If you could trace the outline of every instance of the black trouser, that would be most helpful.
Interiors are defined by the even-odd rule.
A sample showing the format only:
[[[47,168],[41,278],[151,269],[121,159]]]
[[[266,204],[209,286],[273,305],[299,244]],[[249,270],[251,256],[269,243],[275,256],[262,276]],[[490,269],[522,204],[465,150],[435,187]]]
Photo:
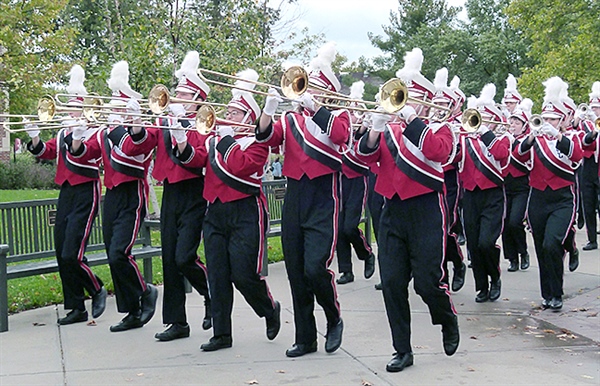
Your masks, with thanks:
[[[428,306],[433,325],[452,323],[456,314],[446,285],[441,282],[443,276],[444,240],[446,236],[445,221],[444,196],[440,193],[431,193],[401,201],[398,195],[387,201],[383,209],[380,223],[379,260],[385,306],[392,335],[394,349],[399,353],[411,352],[411,315],[408,297],[408,283],[414,277],[414,289]]]
[[[585,222],[588,240],[591,243],[597,243],[597,211],[600,210],[598,198],[600,193],[600,185],[598,177],[598,162],[596,162],[593,155],[588,158],[584,158],[581,175],[580,185]]]
[[[572,226],[575,218],[576,208],[576,194],[574,185],[556,190],[549,188],[543,191],[531,188],[528,206],[528,220],[530,224],[539,265],[541,292],[543,298],[548,300],[554,297],[559,297],[563,295],[563,276],[564,270],[563,261],[568,245],[573,243],[573,235]]]
[[[94,274],[87,263],[87,259],[84,255],[94,220],[99,208],[100,200],[100,181],[93,181],[73,186],[66,182],[61,186],[58,200],[56,217],[54,229],[54,236],[57,260],[63,291],[65,309],[74,309],[85,310],[84,301],[85,297],[84,288],[92,297],[102,288],[103,284],[99,277]]]
[[[487,291],[489,287],[488,279],[495,283],[500,277],[500,248],[496,243],[502,231],[505,202],[503,186],[484,190],[477,187],[472,191],[464,190],[463,211],[467,246],[471,259],[476,291]]]
[[[185,307],[186,297],[184,277],[186,278],[199,294],[205,297],[209,297],[207,281],[206,268],[199,258],[197,252],[202,234],[202,227],[207,205],[202,195],[204,184],[203,178],[194,178],[174,183],[164,182],[164,189],[161,208],[161,229],[162,261],[164,281],[163,308],[163,324],[187,323]]]
[[[266,232],[266,211],[262,202],[259,197],[249,197],[240,200],[224,203],[218,200],[208,206],[203,228],[204,234],[204,241],[212,308],[213,328],[215,337],[232,334],[231,315],[233,304],[233,289],[232,282],[259,317],[272,317],[274,310],[275,304],[264,277],[259,274],[262,270],[264,239]]]
[[[314,302],[315,298],[324,310],[329,327],[338,323],[340,316],[340,309],[334,279],[335,275],[329,268],[334,255],[338,225],[339,203],[339,173],[334,173],[310,180],[305,174],[299,181],[289,178],[282,211],[282,244],[287,273],[291,288],[294,308],[294,319],[296,330],[295,339],[297,344],[310,344],[318,339],[314,313]]]
[[[527,202],[530,188],[529,187],[528,176],[523,176],[515,178],[509,174],[505,179],[506,207],[506,216],[505,227],[502,233],[502,241],[504,258],[510,261],[519,262],[519,255],[523,255],[527,253],[527,246],[524,222],[526,216],[527,206]]]
[[[144,181],[140,180],[123,183],[106,191],[103,208],[103,230],[105,246],[107,253],[116,296],[118,311],[122,313],[137,313],[140,308],[140,297],[146,289],[146,284],[140,272],[134,257],[131,252],[138,233],[140,225],[146,214]]]
[[[447,223],[448,231],[446,239],[446,244],[445,257],[443,266],[444,272],[444,282],[448,284],[448,262],[452,262],[454,267],[458,268],[462,266],[463,256],[458,240],[458,234],[462,225],[458,216],[458,203],[460,194],[459,189],[459,184],[458,173],[456,169],[449,169],[444,174],[444,180],[446,187],[447,219]]]
[[[378,193],[374,190],[377,178],[377,174],[369,171],[368,182],[368,188],[367,203],[369,210],[373,228],[373,230],[376,240],[378,241],[379,224],[382,210],[385,200],[383,196]]]
[[[372,252],[371,248],[359,226],[363,211],[365,206],[367,194],[367,177],[361,177],[350,179],[342,174],[342,207],[340,212],[339,221],[340,224],[336,249],[338,262],[339,272],[352,272],[352,248],[353,246],[359,260],[366,260]]]

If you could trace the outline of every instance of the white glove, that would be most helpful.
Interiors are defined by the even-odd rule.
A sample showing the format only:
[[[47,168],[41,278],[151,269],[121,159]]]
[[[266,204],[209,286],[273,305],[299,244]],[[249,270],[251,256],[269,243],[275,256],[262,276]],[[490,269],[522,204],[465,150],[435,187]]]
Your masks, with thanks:
[[[184,106],[182,105],[184,104],[170,104],[169,107],[169,109],[173,116],[178,117],[182,117],[186,115],[186,111]]]
[[[555,127],[548,123],[544,123],[541,128],[541,131],[546,134],[550,136],[550,137],[554,137],[558,136],[559,132]]]
[[[482,135],[490,131],[488,126],[486,125],[479,125],[481,126],[477,129],[476,134]]]
[[[373,121],[372,123],[372,118],[371,114],[365,114],[362,120],[361,125],[362,127],[367,129],[370,127],[372,127]]]
[[[85,119],[81,119],[77,121],[76,122],[76,126],[72,127],[72,139],[75,140],[81,140],[84,134],[87,130],[87,122]]]
[[[232,127],[230,126],[217,126],[217,132],[218,136],[223,137],[228,135],[233,137],[234,135],[234,131]]]
[[[117,125],[122,123],[123,121],[123,119],[121,115],[115,114],[109,114],[107,118],[108,123],[112,125]]]
[[[391,117],[392,116],[388,114],[370,113],[370,118],[372,122],[372,130],[378,132],[383,132],[385,129],[386,124],[390,121]]]
[[[187,141],[187,133],[182,127],[179,123],[178,125],[174,126],[169,130],[171,135],[175,140],[178,144],[182,143]]]
[[[139,114],[141,113],[141,109],[140,105],[136,99],[129,99],[129,100],[126,105],[126,108],[128,113]]]
[[[303,108],[307,109],[313,112],[315,112],[316,107],[313,99],[311,95],[306,92],[296,99],[296,102],[300,104]]]
[[[263,110],[264,113],[269,116],[273,116],[277,110],[278,106],[283,100],[277,90],[273,88],[269,88],[268,93],[269,94],[266,98],[265,103]]]
[[[29,123],[30,121],[24,117],[23,122],[25,122],[24,128],[25,128],[28,134],[32,139],[39,136],[40,132],[40,131],[37,125]]]
[[[408,120],[413,116],[417,116],[416,111],[412,106],[406,105],[405,105],[402,109],[397,112],[397,114],[404,122],[408,123]]]

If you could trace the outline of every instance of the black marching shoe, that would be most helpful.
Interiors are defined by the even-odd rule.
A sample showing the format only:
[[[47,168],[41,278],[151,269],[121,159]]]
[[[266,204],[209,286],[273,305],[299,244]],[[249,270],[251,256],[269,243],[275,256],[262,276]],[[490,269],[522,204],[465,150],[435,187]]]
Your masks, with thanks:
[[[489,300],[489,293],[487,289],[485,290],[481,290],[476,296],[475,302],[480,303],[485,302]]]
[[[364,278],[366,279],[370,279],[373,275],[375,271],[375,256],[372,252],[366,260],[365,259],[364,268]]]
[[[510,264],[508,268],[508,272],[515,272],[519,270],[519,266],[518,261],[514,260],[510,260]]]
[[[405,354],[394,353],[393,357],[386,366],[386,371],[391,372],[400,372],[405,368],[413,365],[414,358],[413,357],[413,352],[403,353]]]
[[[86,310],[85,310],[74,309],[69,312],[68,312],[66,316],[57,320],[58,325],[67,325],[82,322],[86,322],[88,319],[88,314]]]
[[[549,303],[549,307],[553,310],[557,311],[561,309],[562,309],[563,304],[562,299],[562,297],[553,297],[550,301]]]
[[[462,246],[465,245],[466,241],[465,236],[463,234],[459,234],[457,238],[457,240],[458,244]]]
[[[281,324],[281,307],[280,302],[276,301],[274,310],[273,314],[270,318],[266,318],[266,335],[269,340],[274,340],[278,334],[280,330]]]
[[[490,285],[489,298],[490,301],[495,301],[500,298],[501,292],[501,279],[499,278],[496,282],[492,281]]]
[[[341,285],[353,282],[354,280],[354,276],[352,272],[343,272],[341,276],[338,278],[336,282]]]
[[[375,283],[374,288],[377,290],[381,291],[382,289],[382,284],[381,282],[376,284]]]
[[[141,299],[141,311],[140,320],[143,325],[149,322],[153,316],[155,312],[156,304],[158,296],[158,292],[157,288],[153,285],[148,283],[146,291],[142,294]]]
[[[160,341],[170,341],[182,338],[186,338],[190,336],[190,329],[189,324],[174,323],[165,330],[165,331],[155,334],[155,338]]]
[[[342,318],[339,318],[336,324],[332,326],[328,326],[328,330],[326,336],[325,351],[328,353],[333,353],[341,346],[342,340],[343,326],[343,322]]]
[[[574,251],[569,253],[569,272],[573,272],[578,268],[579,264],[579,251],[576,247]]]
[[[460,336],[458,324],[456,316],[455,316],[450,324],[444,325],[442,326],[442,330],[444,351],[447,356],[452,356],[456,351],[459,345]]]
[[[232,348],[232,337],[229,335],[222,335],[222,336],[210,338],[209,342],[205,343],[200,346],[200,349],[204,351],[214,351],[225,348]]]
[[[530,266],[530,257],[528,253],[525,253],[521,255],[521,260],[520,269],[523,270],[527,270]]]
[[[110,326],[110,332],[117,332],[126,331],[132,329],[139,328],[143,327],[144,323],[142,323],[140,319],[139,312],[135,313],[130,313],[123,318],[118,324]]]
[[[93,318],[97,318],[101,316],[105,310],[106,306],[107,291],[103,286],[96,294],[92,296],[92,314]]]
[[[206,297],[204,301],[205,307],[205,315],[203,319],[202,326],[203,330],[208,330],[213,327],[212,326],[212,311],[211,302],[210,298]]]
[[[302,356],[306,354],[313,353],[317,351],[317,341],[312,342],[314,343],[306,344],[295,344],[290,348],[285,353],[287,357],[298,357]]]
[[[453,292],[457,292],[464,286],[467,267],[465,263],[463,262],[461,266],[458,270],[455,266],[453,269],[454,273],[452,281],[452,290]]]
[[[541,307],[544,309],[546,309],[550,308],[550,305],[551,299],[543,299],[541,303]]]
[[[585,251],[594,250],[598,249],[598,245],[597,242],[588,242],[582,249]]]

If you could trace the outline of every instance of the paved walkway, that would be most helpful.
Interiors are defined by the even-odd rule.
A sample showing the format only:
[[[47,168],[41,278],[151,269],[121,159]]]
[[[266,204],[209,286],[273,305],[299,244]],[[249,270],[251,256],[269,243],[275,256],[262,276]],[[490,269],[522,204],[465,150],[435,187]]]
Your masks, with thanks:
[[[179,384],[216,385],[391,385],[436,384],[442,385],[523,384],[561,385],[600,384],[600,251],[581,252],[581,265],[575,273],[565,272],[565,300],[562,312],[541,311],[540,305],[538,268],[534,256],[530,270],[512,273],[506,272],[507,262],[502,260],[502,297],[494,303],[475,304],[474,280],[469,269],[466,286],[452,297],[460,317],[461,342],[458,352],[451,358],[443,354],[440,327],[432,327],[426,306],[411,288],[412,323],[415,364],[399,373],[386,373],[385,368],[393,350],[381,293],[373,289],[378,273],[370,281],[362,278],[362,263],[355,260],[355,282],[338,287],[345,326],[342,348],[333,354],[326,354],[324,348],[325,318],[320,308],[316,313],[320,333],[318,353],[295,359],[285,358],[284,351],[295,341],[291,297],[283,263],[271,264],[268,281],[273,294],[282,304],[282,330],[274,341],[266,340],[264,319],[258,319],[237,291],[233,313],[234,347],[210,353],[199,351],[199,345],[211,338],[211,331],[202,331],[203,304],[199,295],[188,295],[188,315],[192,330],[191,338],[170,342],[157,342],[152,336],[162,330],[161,317],[162,287],[157,314],[144,328],[121,333],[109,333],[109,326],[119,321],[122,316],[116,313],[115,297],[109,296],[106,313],[92,325],[80,324],[63,327],[56,326],[56,318],[65,314],[62,305],[33,310],[10,316],[8,332],[0,334],[0,385],[156,385]],[[578,244],[583,245],[583,232],[578,232]]]

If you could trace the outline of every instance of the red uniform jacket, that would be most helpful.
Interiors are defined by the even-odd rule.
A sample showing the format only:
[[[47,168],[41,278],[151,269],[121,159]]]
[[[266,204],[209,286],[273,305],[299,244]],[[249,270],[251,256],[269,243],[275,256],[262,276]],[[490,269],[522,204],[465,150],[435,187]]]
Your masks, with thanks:
[[[103,128],[98,131],[95,136],[86,141],[84,151],[88,151],[95,155],[101,155],[104,167],[104,184],[109,190],[117,186],[121,183],[138,180],[142,180],[147,188],[147,182],[146,178],[152,157],[152,150],[148,153],[135,156],[129,156],[120,149],[120,146],[129,135],[126,129],[122,126],[118,126],[111,131],[107,128]]]
[[[66,182],[73,186],[92,181],[99,180],[99,168],[100,158],[99,154],[94,155],[92,152],[85,152],[83,148],[75,154],[71,153],[72,134],[66,129],[61,129],[56,138],[51,139],[45,143],[41,140],[35,148],[28,142],[28,148],[31,153],[38,158],[43,159],[57,159],[57,168],[55,181],[59,186]],[[83,141],[87,136],[93,136],[96,129],[89,129],[84,135]]]
[[[523,162],[515,157],[512,152],[519,146],[521,142],[527,138],[528,134],[529,133],[525,133],[511,140],[511,153],[509,161],[509,165],[506,167],[504,176],[510,175],[516,178],[528,175],[532,167],[533,158],[532,154],[529,159],[527,159]]]
[[[396,194],[403,200],[433,192],[444,192],[444,177],[443,166],[449,159],[455,145],[454,136],[448,124],[436,124],[431,126],[438,126],[436,131],[417,117],[405,129],[403,124],[393,123],[386,125],[385,131],[380,134],[379,141],[375,148],[368,148],[367,143],[368,136],[364,136],[357,144],[357,156],[371,166],[379,162],[379,174],[374,190],[390,200]]]
[[[457,155],[459,163],[459,174],[462,186],[468,191],[472,191],[477,187],[483,190],[497,187],[502,185],[504,180],[503,175],[503,171],[508,165],[510,153],[510,138],[506,135],[497,137],[493,132],[489,131],[481,135],[460,135],[460,149]]]
[[[171,123],[166,118],[161,118],[156,124],[165,127],[165,129],[151,128],[143,128],[141,132],[137,134],[131,134],[125,137],[121,144],[121,148],[124,153],[130,156],[137,156],[151,153],[154,148],[156,148],[156,158],[152,176],[158,181],[167,181],[170,183],[175,183],[189,179],[203,177],[203,168],[192,168],[185,165],[177,158],[177,146],[170,134],[168,128]],[[192,147],[196,147],[202,143],[203,139],[198,132],[194,130],[187,131],[187,141]],[[189,116],[187,120],[180,121],[184,128],[191,127],[193,116]]]
[[[513,155],[521,161],[525,161],[533,157],[533,166],[530,173],[529,179],[531,187],[542,191],[549,187],[553,190],[555,190],[575,184],[575,171],[583,157],[583,152],[579,137],[573,132],[564,133],[560,142],[545,135],[536,136],[532,143],[528,144],[526,140],[522,141],[520,145],[513,151]]]
[[[218,199],[224,203],[242,199],[251,196],[258,196],[266,204],[266,199],[261,187],[261,182],[270,149],[265,144],[257,142],[254,137],[242,136],[233,137],[229,136],[220,137],[213,134],[202,136],[201,144],[193,148],[189,143],[186,148],[178,157],[185,166],[198,168],[205,167],[206,171],[204,190],[203,196],[208,202],[213,203]]]
[[[269,126],[265,132],[256,134],[256,142],[265,143],[269,146],[276,146],[284,144],[284,152],[286,161],[283,167],[282,174],[297,181],[304,175],[311,179],[339,171],[341,171],[342,159],[340,147],[347,143],[350,135],[350,117],[347,110],[339,110],[331,112],[322,107],[311,117],[305,113],[285,112],[279,121]]]

